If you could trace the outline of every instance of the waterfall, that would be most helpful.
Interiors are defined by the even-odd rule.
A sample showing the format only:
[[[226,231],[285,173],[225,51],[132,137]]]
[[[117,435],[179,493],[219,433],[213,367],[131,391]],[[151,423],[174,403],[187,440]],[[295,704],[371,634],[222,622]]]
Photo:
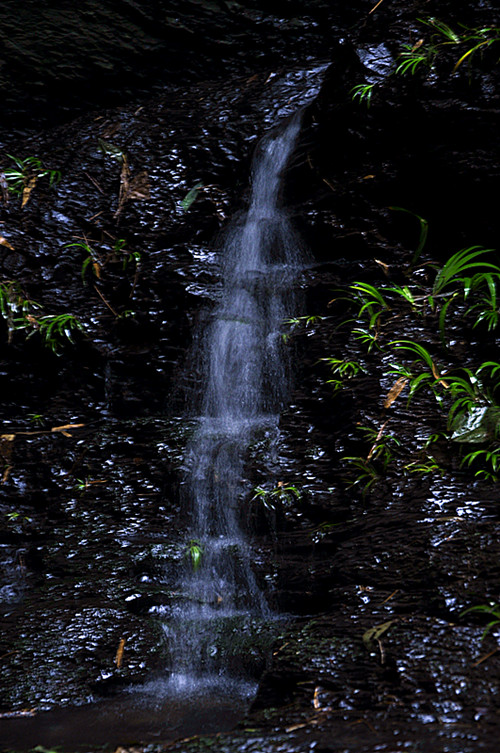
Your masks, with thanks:
[[[301,267],[301,250],[287,215],[280,205],[280,192],[284,170],[292,153],[300,127],[300,113],[286,124],[266,134],[257,147],[252,167],[251,195],[247,212],[233,220],[226,232],[221,246],[223,282],[221,297],[203,334],[204,398],[196,432],[187,449],[188,472],[184,481],[184,495],[190,518],[191,562],[185,557],[185,571],[178,588],[183,596],[165,627],[171,651],[172,671],[169,683],[178,692],[228,686],[235,675],[233,664],[241,663],[234,655],[248,652],[252,625],[270,616],[265,599],[256,582],[252,569],[252,551],[240,527],[239,499],[247,449],[257,433],[277,431],[279,413],[287,391],[287,368],[281,331],[284,320],[294,312],[294,290]]]

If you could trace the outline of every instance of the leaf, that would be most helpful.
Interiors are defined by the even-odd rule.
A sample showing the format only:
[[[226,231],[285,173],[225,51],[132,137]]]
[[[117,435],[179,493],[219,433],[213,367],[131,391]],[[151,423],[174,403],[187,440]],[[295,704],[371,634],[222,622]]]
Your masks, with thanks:
[[[378,625],[373,627],[367,630],[363,635],[362,639],[364,644],[368,651],[373,652],[375,649],[375,642],[379,641],[382,636],[391,628],[391,626],[397,622],[397,620],[391,620]]]
[[[149,177],[148,173],[144,170],[132,178],[129,183],[126,200],[146,200],[150,198]]]
[[[37,180],[37,176],[34,176],[29,179],[23,190],[21,208],[23,208],[28,202],[32,191],[36,184]]]
[[[2,236],[0,234],[0,245],[2,245],[10,249],[11,250],[15,250],[13,246]]]
[[[393,385],[388,393],[384,403],[384,408],[389,408],[396,399],[397,399],[408,383],[409,380],[405,377],[399,377]]]
[[[106,155],[115,160],[119,162],[123,162],[126,160],[126,156],[124,152],[118,147],[102,139],[99,139],[99,148],[103,153],[106,157]]]
[[[122,665],[123,659],[124,650],[126,639],[122,638],[121,638],[119,642],[119,644],[115,658],[115,663],[118,669],[120,669]]]
[[[472,408],[467,414],[459,416],[456,420],[453,429],[452,440],[459,443],[482,443],[490,439],[495,435],[496,429],[500,421],[500,410],[496,407],[477,406]]]
[[[203,186],[203,182],[198,182],[186,195],[180,202],[180,205],[183,210],[187,211],[196,199],[200,191]]]

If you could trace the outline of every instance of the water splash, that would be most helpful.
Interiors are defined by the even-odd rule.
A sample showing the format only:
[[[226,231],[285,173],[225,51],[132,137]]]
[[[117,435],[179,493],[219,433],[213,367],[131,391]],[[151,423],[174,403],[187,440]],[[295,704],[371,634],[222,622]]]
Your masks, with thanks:
[[[215,684],[226,685],[234,681],[234,674],[242,665],[260,623],[270,616],[265,599],[257,584],[251,567],[252,551],[240,527],[238,506],[247,447],[259,431],[275,432],[288,385],[286,359],[281,332],[284,320],[295,311],[294,292],[301,267],[301,249],[286,212],[280,206],[280,196],[284,171],[293,151],[300,128],[300,117],[297,113],[286,125],[266,135],[257,148],[252,170],[252,188],[248,211],[232,222],[225,235],[222,247],[223,287],[221,298],[203,338],[206,389],[197,431],[187,451],[189,469],[184,486],[191,523],[190,535],[192,546],[201,549],[200,567],[188,569],[180,585],[184,597],[165,627],[170,644],[173,670],[169,683],[179,693],[200,692],[200,688],[212,692]]]

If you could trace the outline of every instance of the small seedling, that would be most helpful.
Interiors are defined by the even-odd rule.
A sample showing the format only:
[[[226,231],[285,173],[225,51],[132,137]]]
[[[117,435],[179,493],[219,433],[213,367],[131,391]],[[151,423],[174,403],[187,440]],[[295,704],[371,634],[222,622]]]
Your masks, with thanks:
[[[192,564],[193,572],[197,572],[199,569],[202,563],[203,548],[199,541],[192,539],[189,543],[186,554],[190,559]]]
[[[50,188],[61,180],[61,174],[59,170],[52,170],[44,168],[39,158],[33,156],[22,159],[17,158],[11,155],[7,155],[16,166],[5,170],[4,175],[8,186],[8,190],[17,195],[21,195],[28,187],[31,182],[33,187],[38,178],[48,177]]]

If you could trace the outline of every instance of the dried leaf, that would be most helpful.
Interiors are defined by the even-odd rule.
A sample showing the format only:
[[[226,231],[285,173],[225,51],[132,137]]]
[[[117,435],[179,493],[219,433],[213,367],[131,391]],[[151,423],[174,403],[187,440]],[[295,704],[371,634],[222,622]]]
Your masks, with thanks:
[[[37,176],[34,176],[29,179],[23,190],[21,208],[23,208],[28,202],[32,191],[36,184],[37,180]]]
[[[320,687],[316,686],[314,690],[313,701],[313,707],[318,710],[321,706],[319,699],[319,695]]]
[[[118,200],[118,205],[114,217],[117,218],[121,212],[125,203],[127,199],[127,195],[129,190],[129,184],[130,170],[127,157],[123,154],[123,162],[120,175],[120,186]]]
[[[0,245],[2,245],[10,249],[10,250],[14,250],[13,246],[2,236],[0,234]]]
[[[390,390],[385,400],[384,404],[384,408],[389,408],[395,401],[399,396],[404,389],[407,384],[409,380],[404,377],[399,377],[393,385]]]
[[[118,669],[120,669],[122,665],[123,660],[124,648],[126,640],[127,639],[121,638],[119,642],[119,644],[116,655],[115,660],[116,665]]]
[[[149,177],[147,171],[143,170],[131,179],[129,185],[126,200],[146,200],[150,198]]]
[[[374,260],[382,269],[386,275],[388,275],[389,269],[389,265],[377,259],[374,259]]]
[[[9,196],[8,185],[7,181],[3,172],[0,172],[0,189],[4,203],[7,204],[9,200]]]

